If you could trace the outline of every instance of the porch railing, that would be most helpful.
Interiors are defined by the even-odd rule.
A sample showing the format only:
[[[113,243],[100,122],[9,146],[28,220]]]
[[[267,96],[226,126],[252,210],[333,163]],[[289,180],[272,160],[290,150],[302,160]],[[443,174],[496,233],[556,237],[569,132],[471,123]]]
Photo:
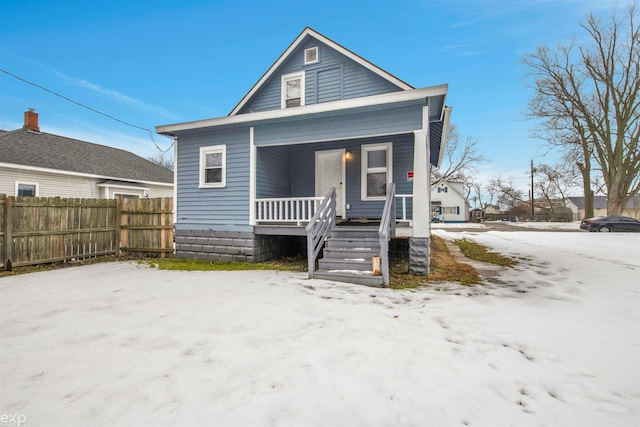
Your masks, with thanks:
[[[333,186],[325,197],[313,216],[310,220],[305,229],[307,236],[308,268],[309,278],[313,278],[315,269],[315,261],[321,249],[326,238],[336,221],[336,191]]]
[[[256,199],[256,222],[294,222],[299,226],[303,223],[309,222],[313,216],[318,210],[320,204],[323,200],[323,197],[301,197],[299,198],[272,198]]]
[[[412,224],[412,220],[408,218],[407,211],[407,199],[412,199],[414,195],[410,194],[396,194],[395,196],[396,200],[400,200],[401,202],[402,214],[400,218],[396,218],[398,222],[408,222],[410,227]]]
[[[384,285],[388,285],[390,280],[389,273],[389,239],[395,235],[396,221],[396,206],[395,183],[391,183],[388,188],[387,195],[380,223],[379,232],[381,271]]]

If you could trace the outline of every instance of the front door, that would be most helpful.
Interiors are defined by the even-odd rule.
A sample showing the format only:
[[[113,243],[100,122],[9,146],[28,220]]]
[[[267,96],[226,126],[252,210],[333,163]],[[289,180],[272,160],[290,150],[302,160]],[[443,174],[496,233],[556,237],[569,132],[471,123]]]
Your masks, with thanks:
[[[324,197],[333,186],[336,190],[336,210],[337,216],[344,217],[344,206],[345,202],[343,189],[345,182],[344,150],[334,150],[320,151],[316,152],[316,175],[315,179],[316,185],[315,197]]]

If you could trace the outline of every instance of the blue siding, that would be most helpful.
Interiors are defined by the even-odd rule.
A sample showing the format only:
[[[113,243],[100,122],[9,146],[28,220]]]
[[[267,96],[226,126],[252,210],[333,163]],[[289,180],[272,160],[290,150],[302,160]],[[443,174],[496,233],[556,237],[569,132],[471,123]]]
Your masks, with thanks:
[[[424,103],[389,109],[381,109],[357,113],[318,117],[314,119],[303,119],[297,118],[293,120],[259,124],[255,126],[255,142],[256,146],[321,140],[340,139],[370,135],[400,133],[411,132],[422,127],[422,107]]]
[[[292,146],[283,146],[281,147],[273,147],[268,150],[257,150],[256,163],[257,172],[256,185],[256,190],[257,198],[269,198],[289,196],[291,194],[292,158]]]
[[[177,170],[177,199],[178,213],[175,226],[179,229],[200,229],[204,227],[215,229],[220,225],[232,230],[234,225],[246,225],[249,221],[249,129],[244,129],[224,132],[208,130],[207,132],[187,132],[180,136],[178,143]],[[199,149],[203,146],[221,145],[226,144],[226,188],[199,188]]]
[[[300,145],[293,147],[293,155],[291,193],[280,195],[295,197],[311,196],[315,195],[315,152],[324,150],[345,149],[351,153],[353,157],[346,162],[346,183],[345,187],[346,203],[351,204],[351,209],[344,212],[348,218],[379,218],[383,207],[384,203],[379,201],[361,201],[361,159],[360,154],[362,145],[386,142],[392,142],[393,158],[393,178],[396,183],[396,191],[400,194],[412,194],[412,182],[406,180],[407,172],[413,170],[413,154],[414,134],[406,134],[383,137]],[[267,147],[258,150],[270,151],[276,147]],[[401,214],[400,205],[398,205],[397,215]]]
[[[281,75],[305,71],[305,101],[306,105],[343,99],[355,98],[403,90],[328,46],[309,36],[306,41],[302,43],[262,86],[258,92],[245,105],[239,114],[279,109],[281,108]],[[319,63],[304,65],[304,50],[314,46],[318,46]]]

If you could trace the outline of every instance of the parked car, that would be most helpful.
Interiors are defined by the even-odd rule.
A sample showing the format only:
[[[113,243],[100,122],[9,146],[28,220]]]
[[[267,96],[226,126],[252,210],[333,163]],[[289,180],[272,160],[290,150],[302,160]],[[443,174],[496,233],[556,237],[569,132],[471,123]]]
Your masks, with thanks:
[[[591,232],[616,232],[620,231],[633,232],[640,232],[640,221],[629,217],[617,216],[602,216],[582,220],[580,226],[581,229],[590,231]]]

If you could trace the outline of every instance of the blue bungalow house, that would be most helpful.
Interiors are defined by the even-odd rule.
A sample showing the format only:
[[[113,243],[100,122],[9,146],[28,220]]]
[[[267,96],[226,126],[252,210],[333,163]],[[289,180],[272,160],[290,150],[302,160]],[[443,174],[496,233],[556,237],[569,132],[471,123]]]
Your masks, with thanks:
[[[291,236],[305,236],[310,277],[380,286],[389,283],[388,260],[389,239],[400,231],[409,239],[410,273],[425,275],[429,272],[430,212],[430,167],[440,165],[451,109],[445,105],[447,85],[415,88],[312,29],[307,27],[302,32],[232,110],[228,116],[156,127],[159,133],[175,138],[176,192],[175,232],[176,257],[259,262],[276,256],[294,241]]]

